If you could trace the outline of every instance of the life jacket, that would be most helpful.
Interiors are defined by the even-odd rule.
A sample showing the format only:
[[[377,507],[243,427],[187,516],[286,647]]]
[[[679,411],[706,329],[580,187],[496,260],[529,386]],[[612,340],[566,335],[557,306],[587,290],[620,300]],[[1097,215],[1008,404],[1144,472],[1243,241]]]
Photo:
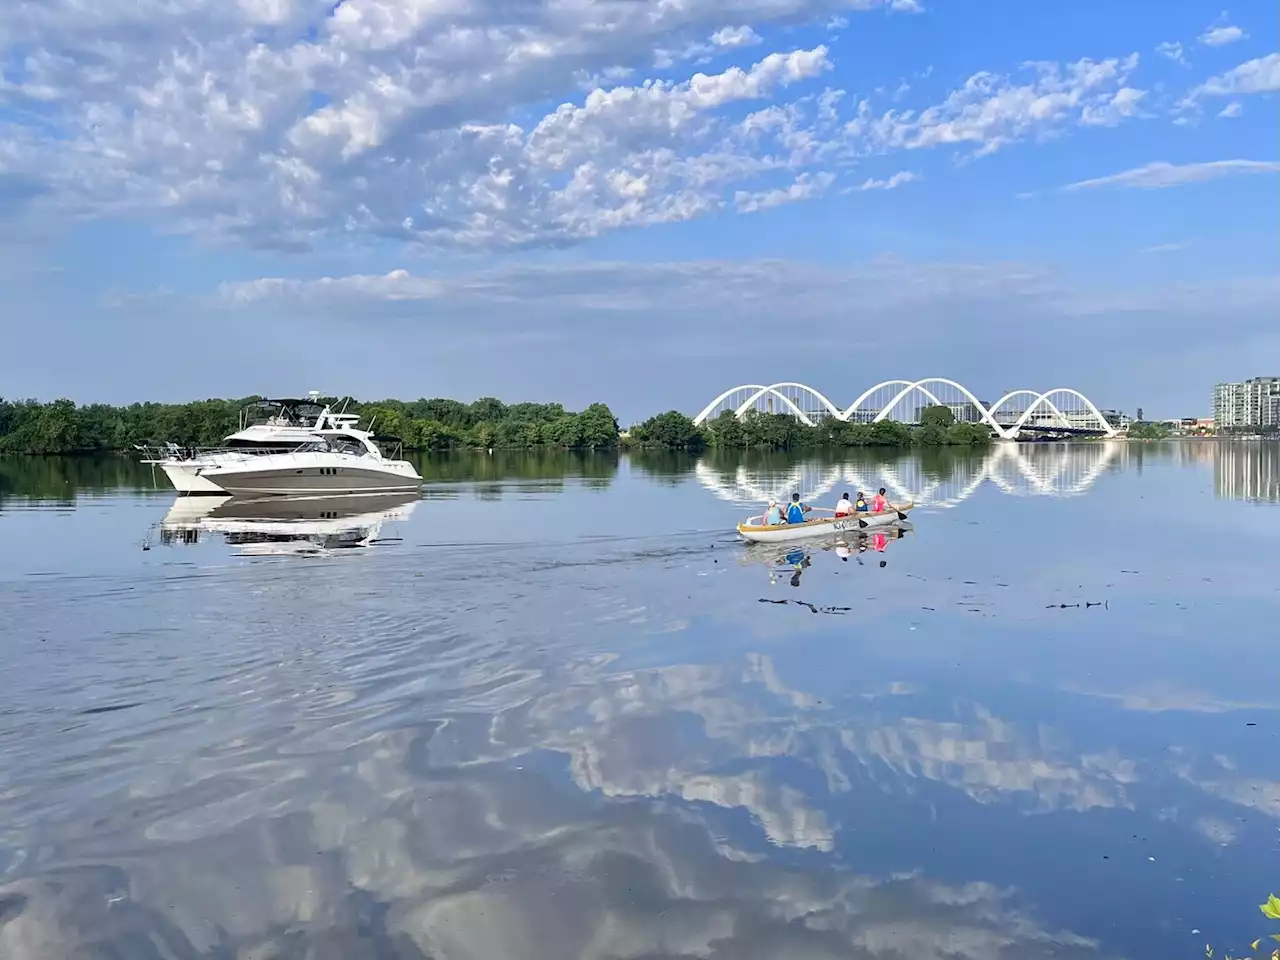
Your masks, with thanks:
[[[793,502],[788,506],[787,517],[787,523],[804,523],[804,513],[802,504],[797,502]]]

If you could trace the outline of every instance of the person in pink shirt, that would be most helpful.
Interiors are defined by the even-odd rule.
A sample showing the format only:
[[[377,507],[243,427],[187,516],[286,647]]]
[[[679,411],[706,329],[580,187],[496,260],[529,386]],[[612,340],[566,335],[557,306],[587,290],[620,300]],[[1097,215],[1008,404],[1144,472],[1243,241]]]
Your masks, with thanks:
[[[886,497],[886,489],[881,487],[873,500],[872,512],[877,513],[883,512],[889,508],[889,503]]]

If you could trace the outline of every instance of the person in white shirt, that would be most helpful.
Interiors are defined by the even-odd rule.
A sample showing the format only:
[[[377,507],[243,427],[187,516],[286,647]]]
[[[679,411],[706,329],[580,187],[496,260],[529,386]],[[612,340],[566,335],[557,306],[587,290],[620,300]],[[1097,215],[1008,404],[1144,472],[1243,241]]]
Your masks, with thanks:
[[[840,517],[852,514],[854,511],[854,506],[850,499],[849,493],[845,492],[840,500],[839,500],[835,509],[835,516]]]

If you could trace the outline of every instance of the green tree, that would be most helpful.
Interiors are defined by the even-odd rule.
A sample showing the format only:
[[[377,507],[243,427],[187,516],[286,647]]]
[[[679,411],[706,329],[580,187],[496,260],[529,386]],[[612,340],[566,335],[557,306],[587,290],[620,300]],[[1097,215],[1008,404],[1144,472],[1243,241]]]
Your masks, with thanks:
[[[950,407],[943,405],[931,405],[923,409],[920,416],[920,422],[922,427],[936,426],[945,430],[956,422],[955,414]]]
[[[690,418],[682,413],[673,410],[655,416],[633,428],[631,432],[633,440],[637,445],[641,446],[672,450],[700,449],[704,442],[701,433]]]
[[[578,415],[580,434],[580,445],[587,449],[611,449],[617,446],[619,433],[617,420],[608,406],[600,403],[593,403]]]

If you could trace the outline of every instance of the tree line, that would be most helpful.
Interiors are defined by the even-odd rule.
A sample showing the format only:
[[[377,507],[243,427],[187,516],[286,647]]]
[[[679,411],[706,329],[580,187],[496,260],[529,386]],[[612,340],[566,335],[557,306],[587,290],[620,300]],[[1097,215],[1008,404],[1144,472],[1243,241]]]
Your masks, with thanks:
[[[628,444],[643,448],[696,450],[705,448],[724,449],[809,450],[854,447],[967,446],[979,446],[991,443],[991,430],[984,425],[957,421],[952,410],[944,405],[924,408],[918,427],[888,420],[868,424],[829,419],[808,426],[790,414],[750,411],[740,420],[729,410],[697,427],[689,417],[675,410],[660,414],[632,428],[627,437]]]
[[[79,406],[66,398],[49,402],[0,400],[0,454],[75,454],[130,451],[136,446],[173,442],[183,446],[216,446],[239,428],[242,408],[263,398],[255,396],[236,399],[212,399],[179,404],[137,403],[125,406],[94,404]],[[467,403],[441,398],[410,401],[386,400],[364,403],[349,401],[345,410],[359,414],[361,427],[401,438],[408,450],[555,448],[593,450],[617,448],[619,436],[618,422],[607,405],[596,403],[579,412],[567,411],[561,404],[518,403],[509,405],[490,397]],[[321,398],[318,402],[342,406],[336,398]]]
[[[607,405],[597,402],[576,413],[557,403],[506,403],[491,397],[468,403],[442,398],[412,400],[347,401],[345,410],[359,414],[361,427],[401,438],[406,449],[421,451],[468,449],[541,449],[608,450],[624,445],[666,450],[729,449],[797,450],[869,446],[894,447],[986,444],[991,436],[982,425],[958,422],[946,406],[925,408],[919,427],[888,421],[866,424],[828,420],[809,427],[788,414],[753,412],[740,421],[729,412],[698,427],[685,415],[673,410],[648,419],[621,436],[617,419]],[[137,403],[125,406],[94,404],[79,406],[66,398],[49,402],[0,400],[0,453],[56,455],[131,451],[136,446],[173,442],[183,446],[215,446],[240,427],[241,410],[261,397],[212,399],[179,404]],[[319,402],[342,406],[336,398],[321,398]]]

